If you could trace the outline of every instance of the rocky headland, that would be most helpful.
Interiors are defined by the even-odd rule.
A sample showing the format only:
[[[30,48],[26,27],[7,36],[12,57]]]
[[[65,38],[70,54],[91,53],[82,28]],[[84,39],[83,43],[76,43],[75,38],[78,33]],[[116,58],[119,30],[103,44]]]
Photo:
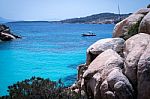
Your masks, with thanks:
[[[148,8],[143,8],[130,15],[130,16],[115,25],[113,32],[113,38],[110,38],[102,39],[98,41],[93,44],[87,49],[86,62],[85,64],[81,64],[78,68],[78,73],[77,82],[70,87],[73,91],[79,92],[83,95],[86,95],[88,99],[150,99],[150,5],[146,7]]]
[[[3,24],[0,24],[0,41],[9,41],[14,39],[21,38],[21,37],[13,34],[10,30],[10,28]]]

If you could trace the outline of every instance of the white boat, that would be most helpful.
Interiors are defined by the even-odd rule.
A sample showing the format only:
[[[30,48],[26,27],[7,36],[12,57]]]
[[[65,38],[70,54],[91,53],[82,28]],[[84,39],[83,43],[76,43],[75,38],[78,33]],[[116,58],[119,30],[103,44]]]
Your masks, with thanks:
[[[96,36],[96,34],[89,32],[87,33],[83,33],[82,36]]]

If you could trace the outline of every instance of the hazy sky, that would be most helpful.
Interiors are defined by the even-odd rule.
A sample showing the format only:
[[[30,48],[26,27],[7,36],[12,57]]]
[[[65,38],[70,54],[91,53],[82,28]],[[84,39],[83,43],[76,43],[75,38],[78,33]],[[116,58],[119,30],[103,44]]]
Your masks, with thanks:
[[[15,20],[59,20],[69,18],[80,17],[89,15],[94,14],[96,14],[104,12],[109,12],[118,13],[117,6],[119,2],[121,13],[128,13],[133,12],[140,8],[146,7],[150,2],[150,0],[0,0],[0,17],[7,18]]]

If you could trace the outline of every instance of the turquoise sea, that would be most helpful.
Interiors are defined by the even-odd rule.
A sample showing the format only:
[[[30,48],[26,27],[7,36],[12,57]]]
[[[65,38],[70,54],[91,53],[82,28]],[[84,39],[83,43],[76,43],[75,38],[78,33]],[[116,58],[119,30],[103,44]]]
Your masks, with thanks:
[[[7,23],[6,25],[10,27],[14,34],[20,35],[24,38],[15,40],[8,42],[0,42],[0,95],[6,95],[7,93],[7,86],[17,82],[33,76],[37,76],[47,78],[49,78],[56,81],[61,78],[64,82],[68,85],[72,84],[75,80],[76,79],[77,69],[76,69],[78,65],[85,62],[86,56],[86,49],[93,43],[98,40],[103,38],[107,38],[112,36],[112,32],[114,25],[112,24],[107,24],[103,25],[99,24],[54,24],[46,22],[20,22],[16,23]],[[90,31],[91,31],[97,34],[97,36],[93,37],[82,37],[81,34]]]

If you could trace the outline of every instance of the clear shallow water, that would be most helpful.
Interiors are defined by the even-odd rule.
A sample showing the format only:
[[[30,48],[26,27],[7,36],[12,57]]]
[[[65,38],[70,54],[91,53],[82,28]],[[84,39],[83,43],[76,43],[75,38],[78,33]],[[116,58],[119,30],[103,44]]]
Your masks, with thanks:
[[[86,54],[86,49],[93,43],[98,40],[103,38],[107,38],[112,36],[112,30],[114,26],[115,25],[111,25],[89,24],[51,24],[47,22],[32,22],[30,23],[9,23],[5,24],[8,25],[14,33],[22,36],[24,38],[8,42],[0,42],[0,57],[1,55],[0,62],[0,95],[5,95],[7,91],[7,86],[12,84],[18,81],[20,81],[33,76],[37,76],[46,78],[50,78],[52,80],[57,80],[61,77],[65,83],[68,84],[72,84],[75,80],[76,75],[77,71],[76,69],[77,65],[78,65],[85,62]],[[95,37],[81,37],[81,34],[88,31],[92,31],[98,35]]]

